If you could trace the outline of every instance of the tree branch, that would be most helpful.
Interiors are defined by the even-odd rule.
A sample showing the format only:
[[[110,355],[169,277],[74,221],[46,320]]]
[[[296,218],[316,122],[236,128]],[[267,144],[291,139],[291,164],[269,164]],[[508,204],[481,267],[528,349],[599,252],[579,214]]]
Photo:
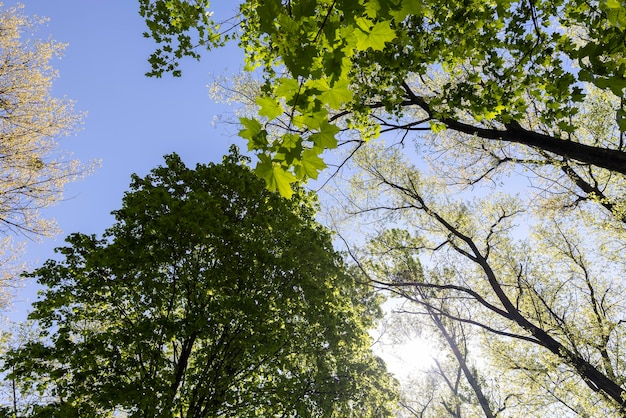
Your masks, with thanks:
[[[424,98],[415,94],[407,83],[403,81],[402,85],[406,92],[407,100],[401,105],[405,107],[407,102],[424,110],[432,118],[438,120],[452,130],[486,139],[515,143],[540,149],[564,157],[626,175],[626,153],[622,151],[588,145],[525,129],[515,122],[505,124],[506,130],[479,127],[448,117],[438,117]]]

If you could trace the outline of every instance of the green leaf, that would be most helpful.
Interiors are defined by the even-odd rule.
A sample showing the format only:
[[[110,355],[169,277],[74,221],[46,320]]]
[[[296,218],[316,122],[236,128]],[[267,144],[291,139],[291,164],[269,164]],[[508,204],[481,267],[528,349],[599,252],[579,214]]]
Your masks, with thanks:
[[[380,51],[384,49],[386,43],[392,41],[396,36],[395,31],[391,29],[388,21],[377,22],[371,29],[369,28],[365,29],[366,21],[363,19],[357,22],[361,31],[357,33],[357,44],[356,42],[357,49],[363,51],[369,48]]]
[[[341,130],[336,125],[328,123],[327,121],[323,121],[320,125],[319,132],[312,134],[310,138],[316,146],[322,149],[333,149],[337,147],[337,142],[336,135]]]
[[[610,89],[612,93],[621,98],[624,93],[623,89],[626,88],[626,78],[619,76],[615,76],[613,77],[599,77],[593,81],[597,86],[603,89]]]
[[[620,0],[606,0],[606,6],[610,9],[620,9],[625,7]]]
[[[422,12],[422,2],[413,0],[401,0],[401,6],[400,10],[392,11],[391,10],[390,15],[396,19],[396,21],[400,21],[404,20],[407,16],[412,15],[417,15],[419,16]]]
[[[313,131],[320,130],[323,123],[327,121],[328,116],[328,112],[325,108],[321,108],[316,111],[308,112],[305,114],[295,115],[293,119],[294,125],[300,127],[305,127],[309,130]]]
[[[610,9],[607,13],[607,17],[612,26],[622,29],[626,27],[626,12],[625,8],[620,8],[618,9]]]
[[[267,188],[271,191],[278,191],[283,196],[289,199],[293,196],[293,191],[290,184],[297,180],[295,176],[284,169],[280,163],[274,162],[267,155],[259,155],[260,160],[255,169],[256,174],[265,180]]]
[[[259,115],[266,117],[271,120],[276,118],[284,112],[283,108],[279,101],[274,98],[266,96],[261,96],[256,99],[256,104],[260,107],[259,111]]]
[[[277,84],[274,91],[277,96],[284,97],[288,101],[294,97],[300,89],[300,85],[298,81],[292,78],[281,78],[277,80]]]
[[[280,0],[266,0],[259,3],[258,6],[257,11],[259,18],[260,24],[260,28],[265,31],[268,32],[275,30],[272,24],[274,18],[282,12],[282,6]]]
[[[304,179],[305,177],[309,177],[313,179],[317,179],[319,172],[327,167],[327,166],[314,149],[308,149],[303,151],[300,163],[295,166],[295,170],[296,174],[299,179]]]
[[[239,119],[242,124],[246,128],[239,131],[239,136],[243,138],[248,140],[248,150],[262,150],[266,149],[268,144],[267,135],[267,131],[263,129],[261,124],[258,120],[249,118],[243,117]]]
[[[319,97],[322,102],[332,108],[337,110],[342,108],[343,104],[349,102],[352,98],[352,93],[349,88],[349,81],[346,79],[341,79],[333,84],[332,86],[328,86],[326,90],[322,93],[321,93]]]
[[[289,133],[282,136],[281,139],[280,143],[281,147],[288,149],[292,149],[296,148],[300,146],[302,142],[302,140],[301,136],[296,134]]]
[[[375,19],[380,9],[381,8],[379,3],[378,0],[370,0],[365,3],[365,15],[372,19]]]
[[[448,128],[447,127],[445,124],[438,121],[430,121],[430,127],[432,132],[436,134],[444,131]]]
[[[262,130],[262,125],[258,120],[250,118],[242,117],[238,119],[245,129],[240,130],[238,134],[241,137],[250,141]]]

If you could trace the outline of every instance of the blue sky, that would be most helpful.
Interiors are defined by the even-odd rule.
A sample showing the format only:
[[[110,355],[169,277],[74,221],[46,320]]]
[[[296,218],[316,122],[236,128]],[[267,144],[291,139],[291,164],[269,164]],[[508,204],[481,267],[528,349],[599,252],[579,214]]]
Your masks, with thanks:
[[[163,162],[163,154],[177,152],[188,165],[219,161],[233,142],[243,148],[244,143],[234,135],[235,130],[211,123],[215,115],[234,111],[226,106],[215,104],[208,95],[207,85],[212,76],[227,76],[241,71],[243,56],[235,45],[206,55],[200,63],[191,60],[183,62],[183,78],[164,77],[159,80],[143,76],[150,69],[147,59],[155,44],[142,36],[144,26],[136,1],[122,0],[94,1],[44,0],[26,2],[22,13],[31,16],[49,17],[49,22],[38,30],[35,37],[50,38],[68,44],[62,59],[52,62],[61,75],[54,83],[53,94],[58,97],[65,96],[75,101],[77,110],[87,112],[82,129],[75,136],[59,139],[59,150],[72,153],[81,161],[101,160],[101,167],[88,177],[68,186],[65,194],[66,200],[45,212],[45,216],[55,218],[63,232],[55,239],[29,243],[25,259],[33,267],[54,256],[53,248],[63,245],[64,237],[73,232],[100,234],[114,222],[110,212],[120,206],[123,193],[128,189],[131,173],[144,174]],[[28,285],[16,298],[10,317],[21,319],[35,297],[34,286]],[[214,2],[223,4],[215,16],[230,16],[237,2]],[[19,3],[5,0],[2,7],[8,8]]]

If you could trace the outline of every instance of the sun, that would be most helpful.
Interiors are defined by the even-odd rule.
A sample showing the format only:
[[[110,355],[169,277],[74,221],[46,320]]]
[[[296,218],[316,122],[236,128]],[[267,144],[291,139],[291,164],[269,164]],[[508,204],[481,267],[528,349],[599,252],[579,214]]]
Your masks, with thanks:
[[[429,369],[435,365],[435,359],[439,356],[439,351],[428,338],[420,337],[417,337],[401,343],[381,343],[377,348],[377,353],[386,363],[388,370],[399,379],[407,378],[411,376]]]
[[[381,357],[385,362],[389,371],[399,379],[406,378],[423,372],[435,366],[435,359],[442,358],[442,349],[426,326],[420,322],[421,317],[400,312],[404,311],[406,301],[391,299],[383,303],[383,309],[386,313],[385,318],[380,325],[372,334],[375,342],[372,347],[375,353]]]

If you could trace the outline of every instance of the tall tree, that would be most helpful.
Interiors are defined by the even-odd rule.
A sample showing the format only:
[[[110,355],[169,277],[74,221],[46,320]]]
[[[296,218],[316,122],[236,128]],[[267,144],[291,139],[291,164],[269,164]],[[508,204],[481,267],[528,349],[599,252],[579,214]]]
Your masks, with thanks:
[[[370,199],[350,208],[359,212],[389,212],[418,233],[421,245],[413,249],[455,272],[446,283],[418,281],[403,284],[419,288],[438,286],[452,300],[464,300],[482,313],[450,318],[490,332],[489,344],[512,380],[544,390],[542,404],[548,410],[551,402],[580,415],[624,415],[626,386],[620,351],[624,336],[622,306],[625,229],[626,120],[625,99],[626,3],[622,0],[495,1],[385,0],[344,1],[340,0],[245,1],[240,5],[240,44],[246,50],[248,69],[260,69],[265,83],[257,100],[258,116],[242,118],[241,135],[260,156],[256,171],[269,187],[289,196],[291,183],[314,177],[326,166],[320,153],[344,144],[359,147],[382,133],[396,133],[400,146],[414,138],[428,168],[416,160],[419,170],[396,164],[399,156],[373,153],[363,166],[367,173],[359,191],[373,189]],[[194,2],[196,13],[178,20],[184,0],[139,0],[152,37],[165,46],[159,51],[175,61],[188,53],[171,42],[173,34],[188,33],[187,28],[203,28],[198,45],[214,47],[224,39],[213,21],[195,19],[209,2]],[[528,241],[517,241],[515,221],[530,221]],[[381,185],[391,196],[387,198],[374,185]],[[468,198],[468,191],[478,192],[479,198]]]
[[[524,389],[506,383],[511,377],[506,374],[516,362],[513,355],[493,368],[492,361],[497,349],[505,353],[510,342],[495,344],[496,338],[474,323],[489,324],[484,311],[477,310],[470,297],[454,293],[453,289],[461,290],[459,277],[464,271],[455,271],[446,266],[431,266],[423,270],[420,260],[423,252],[418,250],[423,243],[422,239],[405,230],[392,228],[376,236],[367,247],[366,255],[359,257],[360,265],[368,274],[375,285],[387,290],[403,301],[401,308],[390,313],[398,324],[386,331],[394,335],[418,329],[425,340],[440,347],[438,352],[433,352],[432,365],[416,371],[412,377],[401,382],[405,412],[401,417],[432,417],[447,416],[460,417],[483,416],[487,417],[506,416],[562,416],[563,408],[554,407],[554,402],[546,402],[541,390],[529,390],[528,385]],[[498,347],[492,352],[491,343]],[[470,285],[467,280],[465,285],[468,289]],[[524,398],[519,393],[527,393]]]
[[[367,286],[348,271],[332,247],[330,233],[315,221],[315,196],[299,190],[290,201],[266,189],[234,150],[221,164],[198,165],[195,170],[186,167],[177,155],[166,156],[166,165],[155,169],[143,179],[135,175],[121,209],[115,212],[117,222],[100,238],[75,233],[67,238],[69,246],[57,249],[63,260],[50,260],[29,275],[46,287],[29,318],[41,326],[39,338],[8,353],[3,369],[25,389],[48,393],[49,403],[25,406],[24,416],[107,416],[120,411],[132,417],[310,416],[339,417],[391,417],[395,399],[394,383],[382,362],[371,353],[368,331],[380,313],[376,298]]]
[[[50,40],[32,40],[25,38],[25,34],[31,33],[41,21],[26,18],[17,7],[0,11],[0,101],[0,234],[6,237],[0,246],[2,271],[2,292],[15,277],[15,271],[10,267],[15,261],[16,249],[12,246],[10,236],[16,234],[23,234],[30,237],[48,236],[56,232],[55,223],[40,216],[40,209],[58,202],[62,197],[63,186],[78,176],[82,170],[78,163],[59,154],[55,140],[60,136],[70,133],[80,121],[81,116],[73,112],[72,102],[51,97],[51,89],[56,73],[49,62],[63,51],[64,45]],[[4,294],[0,303],[5,303],[7,298]]]
[[[626,332],[623,321],[624,263],[620,259],[625,239],[623,222],[611,216],[594,225],[593,217],[600,218],[598,206],[590,204],[566,210],[559,206],[550,210],[544,207],[543,218],[532,218],[532,207],[524,207],[520,199],[490,190],[483,196],[469,200],[466,193],[443,186],[441,178],[428,177],[403,161],[397,149],[381,152],[369,147],[355,159],[367,171],[356,178],[351,210],[359,215],[358,223],[390,222],[410,230],[383,234],[377,240],[383,248],[367,257],[385,268],[360,263],[374,283],[414,302],[432,320],[438,317],[475,329],[479,336],[472,344],[483,365],[480,374],[498,382],[501,390],[490,396],[503,401],[494,408],[505,416],[561,416],[572,412],[585,416],[624,416],[625,369],[621,354]],[[424,260],[424,274],[416,274],[407,267],[411,259]],[[523,234],[514,223],[523,220],[531,234]],[[379,212],[379,219],[360,219]],[[354,259],[366,260],[355,251]]]

